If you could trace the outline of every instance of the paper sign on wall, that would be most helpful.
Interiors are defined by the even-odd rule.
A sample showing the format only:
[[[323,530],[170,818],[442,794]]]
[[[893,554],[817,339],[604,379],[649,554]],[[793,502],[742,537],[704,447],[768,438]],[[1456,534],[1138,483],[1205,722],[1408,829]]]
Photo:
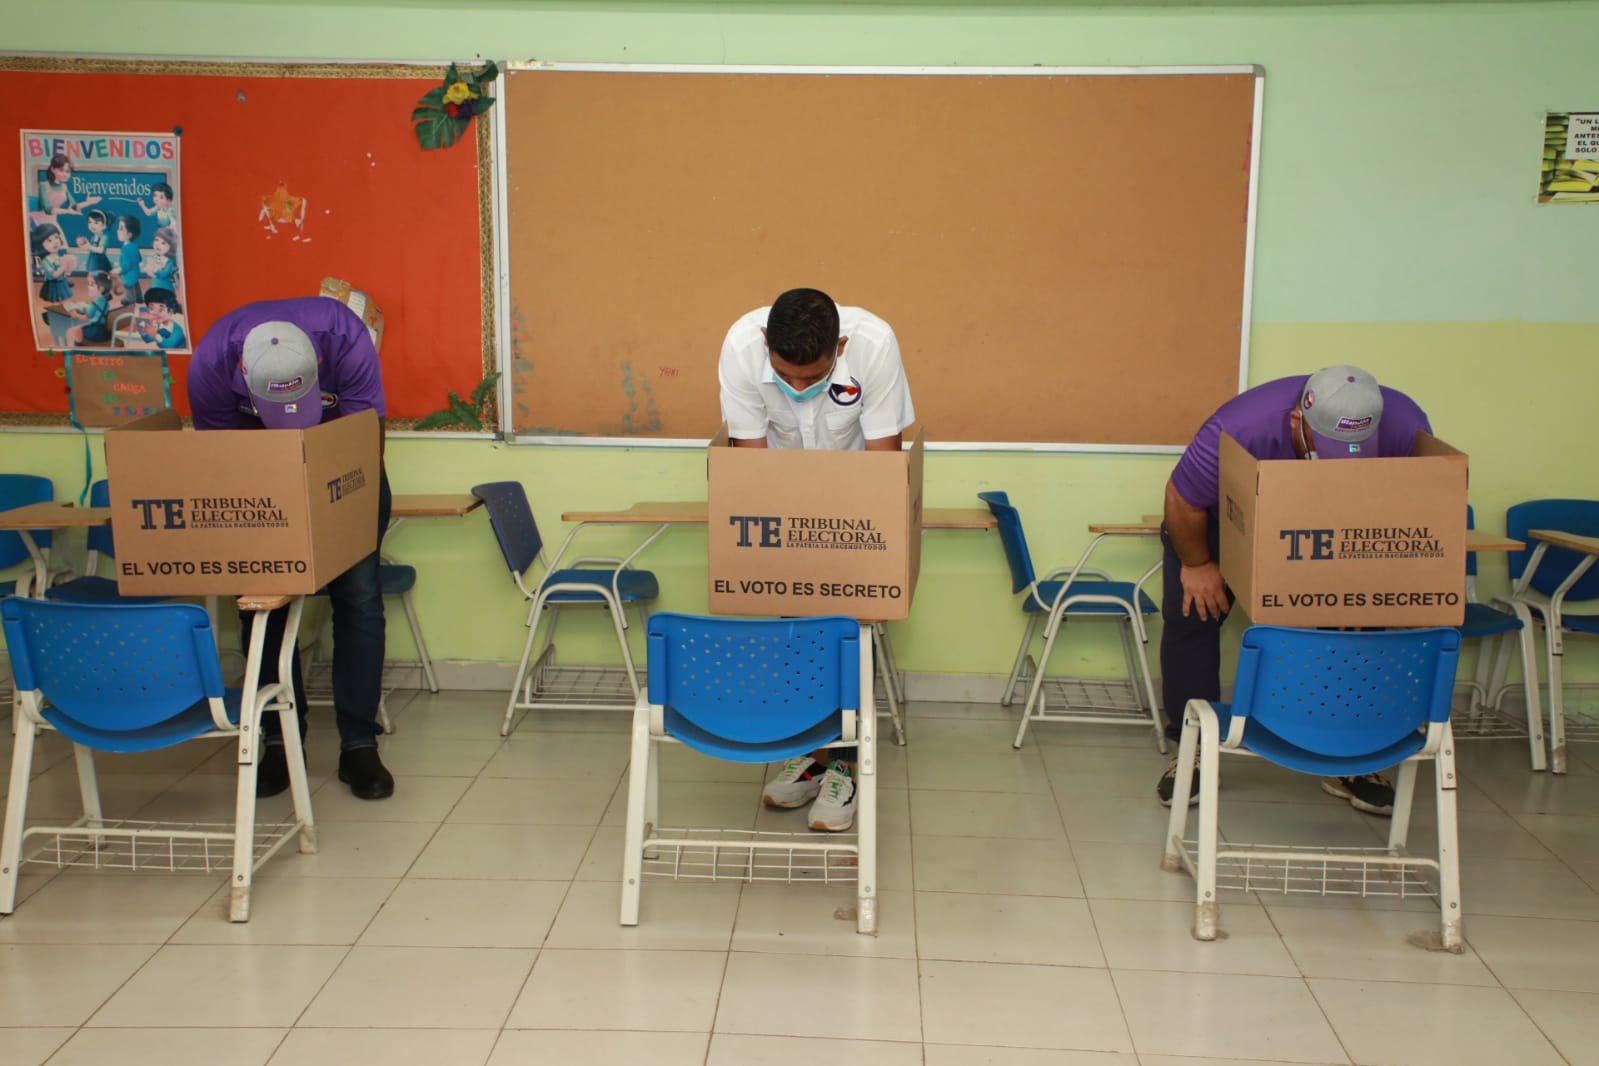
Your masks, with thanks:
[[[88,428],[116,426],[170,407],[167,360],[165,354],[69,352],[66,357],[72,419],[77,425]]]
[[[1599,203],[1599,112],[1589,113],[1547,113],[1538,199],[1538,203]]]

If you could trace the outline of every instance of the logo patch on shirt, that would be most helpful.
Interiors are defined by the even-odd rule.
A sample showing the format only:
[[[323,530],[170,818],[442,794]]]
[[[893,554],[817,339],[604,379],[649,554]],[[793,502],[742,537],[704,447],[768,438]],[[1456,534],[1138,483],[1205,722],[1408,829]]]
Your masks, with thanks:
[[[321,393],[321,405],[324,410],[331,409],[338,406],[339,401],[337,395],[329,392],[325,391]]]
[[[862,388],[858,379],[851,377],[849,384],[835,383],[831,384],[827,394],[834,404],[840,406],[851,406],[860,402],[862,395]]]

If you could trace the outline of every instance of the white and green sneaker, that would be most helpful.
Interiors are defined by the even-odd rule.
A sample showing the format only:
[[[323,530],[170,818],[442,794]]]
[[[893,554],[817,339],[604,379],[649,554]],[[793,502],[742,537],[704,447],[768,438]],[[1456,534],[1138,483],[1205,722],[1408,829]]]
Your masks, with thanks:
[[[764,806],[778,808],[797,808],[812,800],[821,788],[825,767],[810,756],[800,756],[787,760],[763,789],[762,798]]]
[[[841,832],[852,828],[857,799],[857,790],[848,765],[839,760],[834,760],[828,766],[820,781],[819,791],[808,812],[808,825],[811,830],[830,832]]]

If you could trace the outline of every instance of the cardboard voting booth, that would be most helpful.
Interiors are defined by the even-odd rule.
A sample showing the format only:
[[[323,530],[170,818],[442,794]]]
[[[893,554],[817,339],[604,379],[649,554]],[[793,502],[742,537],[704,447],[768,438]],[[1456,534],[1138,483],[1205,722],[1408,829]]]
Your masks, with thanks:
[[[744,448],[730,446],[725,425],[710,443],[708,458],[709,609],[716,614],[768,616],[846,615],[873,622],[907,618],[920,567],[924,440],[920,433],[911,447],[898,452],[832,451]]]
[[[1464,618],[1467,490],[1467,456],[1430,435],[1418,434],[1413,457],[1325,461],[1257,460],[1228,434],[1221,437],[1219,518],[1222,574],[1252,623],[1310,627],[1362,627],[1458,625]]]
[[[105,432],[105,446],[119,591],[128,595],[303,594],[316,591],[376,548],[380,466],[378,417],[370,410],[302,430],[184,430],[176,413],[168,410]]]

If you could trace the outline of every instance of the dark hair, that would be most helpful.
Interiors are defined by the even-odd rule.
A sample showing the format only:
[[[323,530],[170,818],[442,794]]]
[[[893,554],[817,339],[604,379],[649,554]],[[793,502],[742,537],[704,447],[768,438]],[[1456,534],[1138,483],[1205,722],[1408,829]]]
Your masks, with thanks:
[[[800,288],[784,292],[774,302],[769,311],[766,336],[768,349],[783,359],[797,365],[809,365],[836,351],[839,337],[839,318],[837,305],[827,294],[815,289]]]
[[[59,236],[65,241],[65,237],[60,227],[52,223],[44,223],[35,228],[31,235],[32,252],[36,256],[44,257],[49,254],[43,247],[45,241],[52,235]]]
[[[139,238],[141,231],[141,227],[138,219],[130,215],[122,215],[118,217],[117,222],[126,228],[130,240]]]
[[[104,225],[109,227],[110,223],[110,216],[104,211],[98,208],[94,208],[85,213],[85,217],[90,220],[97,219]]]
[[[174,314],[181,313],[181,307],[174,293],[169,290],[161,288],[152,288],[144,294],[143,302],[147,304],[159,304],[165,307]]]
[[[47,169],[47,181],[54,182],[54,171],[61,166],[66,166],[70,168],[72,165],[71,161],[65,154],[57,153],[52,156]]]
[[[103,293],[109,295],[112,290],[112,281],[109,273],[102,271],[98,271],[90,275],[90,279],[93,285]]]
[[[170,203],[174,198],[174,192],[172,186],[166,182],[162,181],[154,183],[151,187],[151,191],[152,195],[158,192],[163,194]]]

